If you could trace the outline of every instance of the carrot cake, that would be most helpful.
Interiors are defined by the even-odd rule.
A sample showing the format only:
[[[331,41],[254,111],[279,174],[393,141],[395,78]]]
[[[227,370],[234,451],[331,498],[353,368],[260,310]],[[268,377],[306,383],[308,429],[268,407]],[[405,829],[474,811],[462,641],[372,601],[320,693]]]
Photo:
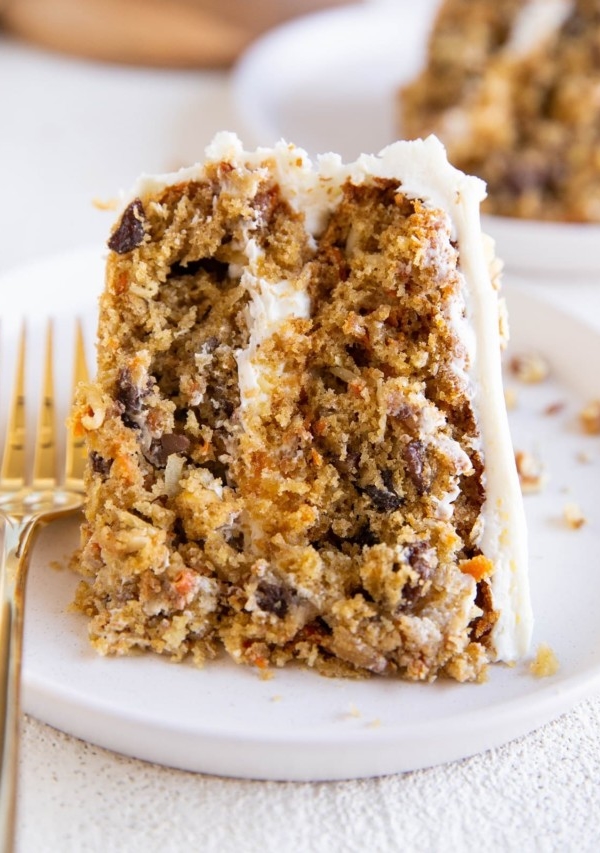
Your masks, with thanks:
[[[531,628],[524,515],[501,387],[502,314],[497,289],[497,267],[480,231],[479,208],[485,186],[451,167],[437,139],[398,143],[346,166],[336,154],[323,155],[314,166],[302,150],[286,143],[248,153],[234,135],[223,133],[208,147],[205,162],[174,174],[140,179],[110,237],[106,287],[101,299],[97,381],[81,388],[74,420],[87,439],[89,459],[78,606],[89,615],[92,643],[104,655],[146,650],[202,663],[224,649],[236,661],[266,668],[295,660],[329,675],[381,674],[425,681],[444,675],[463,681],[482,679],[489,660],[515,661],[527,651]]]
[[[463,170],[480,176],[487,182],[489,197],[483,210],[496,214],[544,220],[600,222],[600,2],[591,0],[443,0],[429,41],[427,65],[418,78],[400,93],[401,133],[407,138],[436,133],[446,145],[451,161]]]

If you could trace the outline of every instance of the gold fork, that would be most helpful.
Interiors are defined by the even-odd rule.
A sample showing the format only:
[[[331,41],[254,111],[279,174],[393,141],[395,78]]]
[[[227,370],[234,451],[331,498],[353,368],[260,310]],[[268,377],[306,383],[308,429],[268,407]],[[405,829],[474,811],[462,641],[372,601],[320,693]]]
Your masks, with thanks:
[[[83,442],[69,433],[64,439],[56,427],[56,400],[53,370],[53,327],[49,322],[46,333],[42,383],[42,397],[33,441],[29,441],[26,393],[26,329],[21,330],[15,378],[5,431],[6,437],[0,467],[0,531],[3,535],[3,548],[0,559],[0,850],[13,850],[16,823],[17,777],[20,714],[20,685],[25,587],[30,553],[37,533],[47,522],[80,509],[83,499],[82,479],[84,459]],[[82,328],[78,322],[75,335],[75,356],[73,370],[73,387],[87,376]],[[1,365],[0,382],[7,379]]]

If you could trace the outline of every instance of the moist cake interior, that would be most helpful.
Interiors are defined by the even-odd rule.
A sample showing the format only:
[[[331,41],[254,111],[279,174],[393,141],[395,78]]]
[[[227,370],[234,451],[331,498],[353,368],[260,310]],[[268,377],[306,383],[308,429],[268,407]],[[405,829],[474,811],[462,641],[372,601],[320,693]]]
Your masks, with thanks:
[[[396,674],[422,681],[444,674],[462,680],[482,679],[490,655],[490,636],[498,615],[489,581],[495,567],[479,546],[486,491],[482,447],[468,376],[470,357],[459,252],[445,212],[404,194],[397,180],[377,178],[356,185],[349,177],[337,190],[317,235],[308,230],[304,212],[292,209],[273,170],[234,168],[224,160],[207,165],[200,180],[182,181],[130,202],[111,237],[108,281],[101,305],[98,381],[82,390],[75,419],[86,435],[90,456],[87,505],[79,567],[85,576],[76,603],[91,617],[91,639],[100,652],[121,654],[145,649],[202,663],[223,648],[237,661],[262,667],[298,660],[328,675]]]

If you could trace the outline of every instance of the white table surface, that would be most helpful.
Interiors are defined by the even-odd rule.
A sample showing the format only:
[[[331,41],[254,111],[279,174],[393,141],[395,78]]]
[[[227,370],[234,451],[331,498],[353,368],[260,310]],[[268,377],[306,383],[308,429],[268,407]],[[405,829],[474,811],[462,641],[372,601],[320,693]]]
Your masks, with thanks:
[[[393,777],[370,780],[312,784],[250,782],[196,775],[145,764],[80,742],[33,719],[24,719],[17,849],[22,853],[75,851],[145,853],[191,850],[216,851],[279,851],[362,851],[597,850],[600,840],[600,697],[586,700],[560,719],[509,745],[458,763]],[[139,171],[166,171],[197,159],[216,130],[229,129],[244,134],[230,104],[227,75],[219,73],[153,71],[106,66],[59,57],[0,37],[0,271],[51,253],[104,242],[114,214],[95,210],[92,198],[108,199],[132,184]],[[532,284],[560,304],[600,323],[600,288],[596,282],[541,282]]]

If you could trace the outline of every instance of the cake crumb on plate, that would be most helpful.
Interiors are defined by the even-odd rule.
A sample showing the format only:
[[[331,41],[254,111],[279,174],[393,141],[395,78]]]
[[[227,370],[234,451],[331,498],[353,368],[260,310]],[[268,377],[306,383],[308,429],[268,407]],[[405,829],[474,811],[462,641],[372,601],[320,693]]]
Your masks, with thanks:
[[[534,384],[539,383],[548,378],[550,371],[549,365],[547,359],[539,353],[535,352],[529,352],[516,355],[510,360],[510,368],[513,374],[522,382],[529,384]]]
[[[579,416],[581,425],[586,433],[593,435],[597,435],[600,434],[600,400],[595,400],[590,402],[580,411]]]
[[[543,678],[555,675],[559,668],[559,662],[553,650],[547,644],[543,643],[538,646],[536,655],[530,664],[529,668],[531,673],[538,678]]]
[[[576,502],[572,501],[565,505],[563,511],[563,517],[568,527],[572,529],[579,529],[585,524],[587,520],[580,507]]]
[[[547,476],[544,471],[541,461],[534,455],[526,451],[516,451],[515,458],[521,489],[524,494],[538,492],[543,488],[547,481]]]

